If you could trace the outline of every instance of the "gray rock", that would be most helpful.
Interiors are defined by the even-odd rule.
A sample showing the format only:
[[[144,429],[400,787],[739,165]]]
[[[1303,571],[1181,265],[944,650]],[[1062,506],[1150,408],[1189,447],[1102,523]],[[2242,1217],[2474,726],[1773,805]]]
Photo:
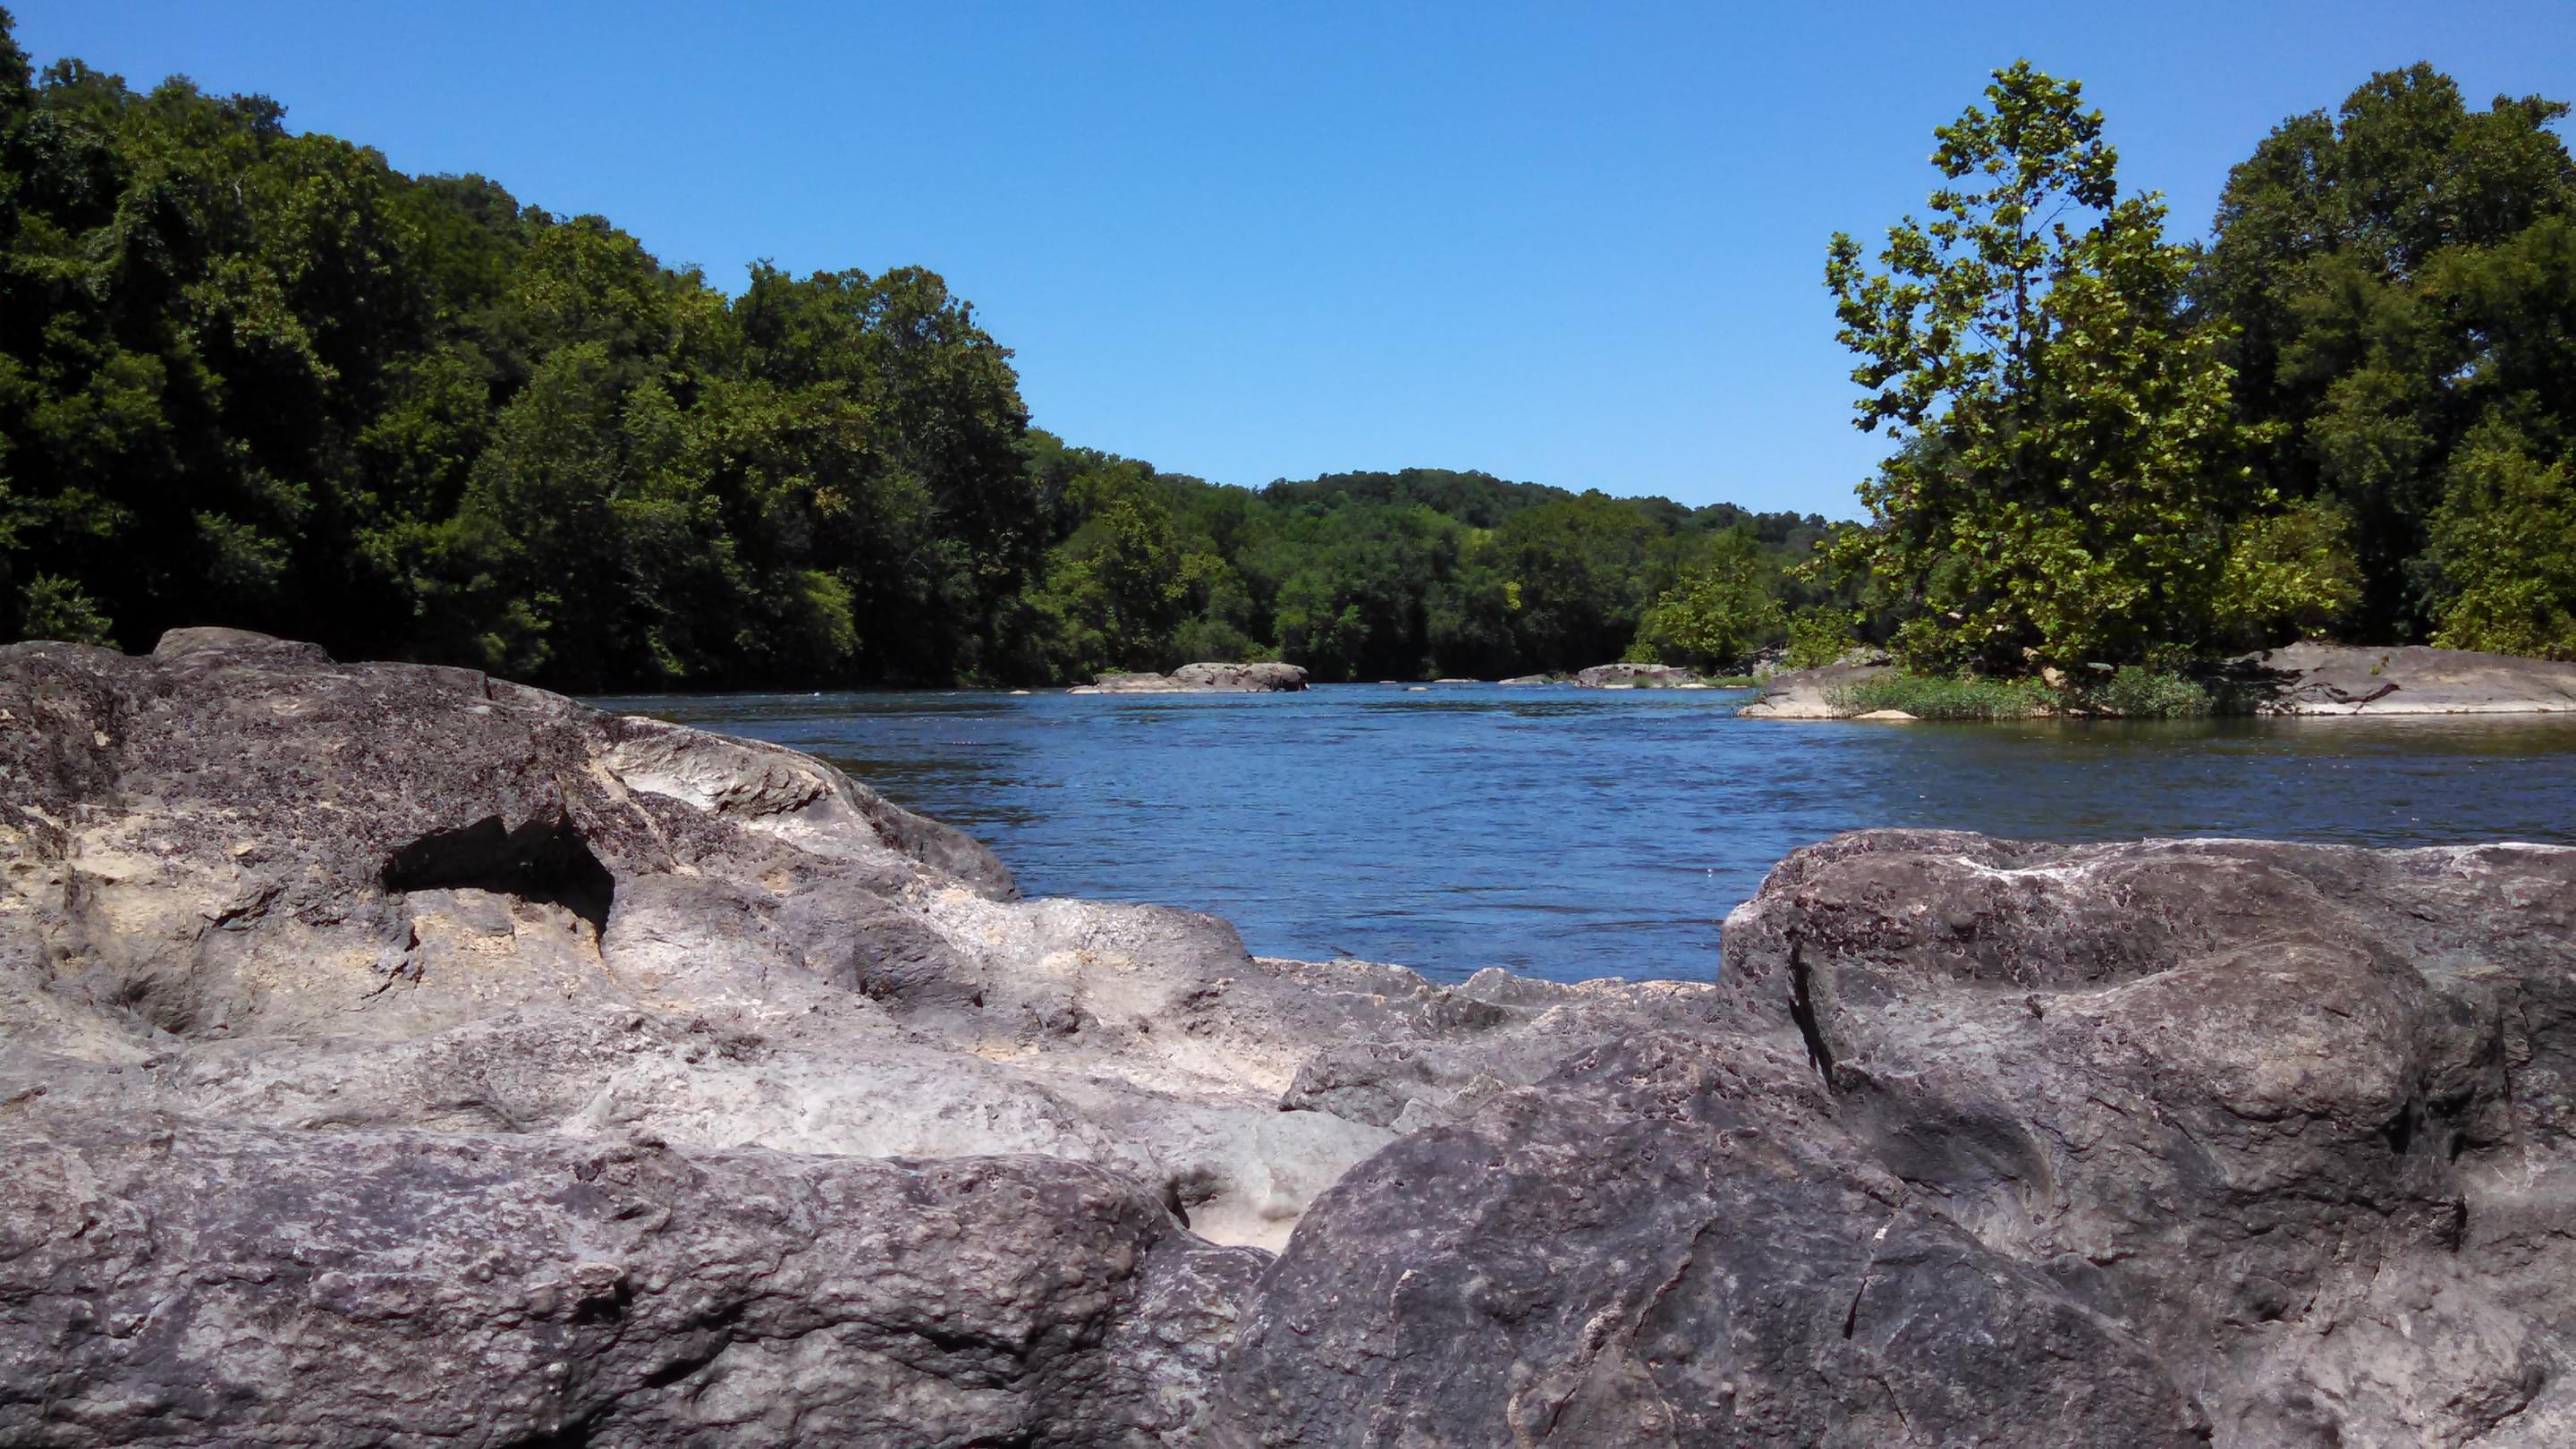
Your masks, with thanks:
[[[1169,675],[1150,673],[1105,673],[1097,676],[1094,685],[1073,687],[1068,693],[1246,693],[1303,691],[1307,686],[1307,672],[1300,666],[1271,662],[1238,664],[1203,662],[1184,665]]]
[[[1839,663],[1818,668],[1775,673],[1761,681],[1755,698],[1737,709],[1740,718],[1797,719],[1836,719],[1850,717],[1852,712],[1839,701],[1839,693],[1864,680],[1893,672],[1882,658],[1876,663]]]
[[[2416,646],[2369,648],[2306,642],[2232,661],[2236,673],[2267,688],[2271,696],[2261,707],[2269,713],[2313,715],[2504,714],[2576,711],[2576,663]]]
[[[985,848],[794,751],[606,714],[465,670],[332,663],[309,645],[197,630],[143,659],[67,644],[0,648],[0,1117],[18,1191],[1,1195],[0,1300],[0,1439],[12,1442],[1181,1443],[1214,1376],[1243,1287],[1317,1194],[1398,1130],[1464,1112],[1599,1033],[1706,1022],[1714,987],[1440,988],[1395,967],[1255,961],[1221,920],[1157,907],[1023,899]],[[477,1276],[466,1246],[559,1278],[609,1256],[674,1283],[670,1309],[530,1308]],[[640,1217],[582,1206],[585,1163],[640,1142],[676,1185]],[[1003,1184],[1004,1230],[919,1186],[959,1177]],[[1327,1052],[1420,1062],[1396,1081],[1316,1063]]]
[[[1567,677],[1562,675],[1541,673],[1510,677],[1498,681],[1505,686],[1530,686],[1558,684],[1568,682]]]
[[[1023,899],[989,851],[793,751],[623,718],[461,670],[331,663],[308,645],[190,630],[146,660],[68,644],[0,648],[0,1442],[40,1444],[1612,1445],[2545,1446],[2575,1442],[2576,851],[2525,845],[2386,851],[2215,841],[2048,847],[1922,830],[1851,835],[1791,855],[1725,924],[1723,983],[1544,983],[1492,971],[1444,988],[1394,966],[1252,959],[1221,920],[1157,907]]]
[[[20,1115],[0,1144],[0,1439],[19,1444],[403,1446],[532,1444],[762,1446],[787,1443],[1165,1445],[1195,1421],[1262,1253],[1211,1246],[1180,1230],[1157,1199],[1101,1169],[1041,1158],[884,1161],[421,1132],[290,1132]]]
[[[1688,668],[1657,664],[1641,664],[1625,662],[1588,667],[1576,672],[1571,680],[1578,688],[1694,688],[1706,687],[1700,676]]]
[[[1720,1029],[1633,1035],[1574,1056],[1554,1076],[1395,1142],[1324,1194],[1263,1282],[1214,1410],[1213,1443],[1900,1445],[2537,1446],[2576,1442],[2566,1328],[2576,1303],[2568,1145],[2576,1094],[2576,850],[2525,845],[2387,852],[2240,841],[2039,847],[1935,831],[1857,834],[1793,854],[1727,922]]]

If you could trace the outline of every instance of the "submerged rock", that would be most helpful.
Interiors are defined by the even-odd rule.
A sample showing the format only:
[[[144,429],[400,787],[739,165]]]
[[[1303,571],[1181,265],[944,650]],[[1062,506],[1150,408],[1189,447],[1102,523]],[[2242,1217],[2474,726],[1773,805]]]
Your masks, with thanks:
[[[0,1441],[42,1444],[1134,1445],[2389,1446],[2518,1449],[2576,1442],[2568,1324],[2576,1321],[2576,850],[2520,845],[2389,851],[2228,841],[2042,847],[1934,831],[1863,832],[1793,853],[1724,925],[1722,981],[1547,984],[1492,971],[1444,988],[1393,966],[1253,959],[1222,921],[1154,907],[1024,899],[990,852],[796,752],[603,713],[463,670],[333,663],[308,644],[187,630],[148,660],[65,644],[0,648]]]
[[[1242,664],[1202,662],[1184,665],[1170,674],[1117,672],[1100,674],[1092,685],[1073,687],[1068,693],[1137,693],[1292,692],[1307,689],[1307,671],[1301,666],[1272,662]]]

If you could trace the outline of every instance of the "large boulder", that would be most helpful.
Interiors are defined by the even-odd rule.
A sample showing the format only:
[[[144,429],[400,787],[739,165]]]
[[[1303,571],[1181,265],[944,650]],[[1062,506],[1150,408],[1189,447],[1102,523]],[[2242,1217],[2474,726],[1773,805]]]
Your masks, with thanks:
[[[386,1446],[493,1445],[1064,1444],[1153,1448],[1192,1428],[1262,1253],[1211,1246],[1181,1230],[1158,1198],[1101,1169],[1047,1158],[873,1161],[532,1136],[266,1130],[20,1113],[0,1150],[0,1439],[13,1444]]]
[[[1,1194],[0,1434],[11,1442],[1177,1443],[1228,1344],[1240,1291],[1322,1188],[1405,1129],[1463,1115],[1599,1036],[1707,1024],[1713,986],[1428,981],[1395,967],[1258,960],[1215,918],[1148,906],[1025,899],[985,848],[795,751],[604,713],[463,669],[332,662],[315,647],[230,631],[184,631],[147,659],[69,644],[0,648],[0,1105],[17,1190]],[[656,1206],[591,1201],[604,1153],[658,1175]]]
[[[1637,1445],[2538,1446],[2575,1442],[2576,1200],[2576,850],[2525,845],[2382,851],[2241,841],[2039,847],[1936,831],[1850,835],[1791,855],[1726,923],[1723,1030],[1634,1036],[1573,1057],[1551,1078],[1396,1142],[1327,1191],[1264,1280],[1214,1412],[1216,1442],[1232,1446],[1328,1443]]]
[[[0,648],[0,1441],[35,1444],[1154,1445],[2314,1446],[2524,1449],[2575,1442],[2576,850],[2511,844],[2391,852],[2227,840],[2049,847],[1943,832],[1869,831],[1794,853],[1725,924],[1719,982],[1543,984],[1492,971],[1447,987],[1392,966],[1253,959],[1222,921],[1155,907],[1023,898],[990,852],[799,753],[599,712],[463,670],[333,663],[307,644],[189,630],[147,660],[66,644]]]
[[[2305,642],[2232,661],[2233,672],[2264,695],[2258,707],[2268,713],[2315,715],[2514,714],[2576,711],[2576,663],[2418,646],[2368,648]]]

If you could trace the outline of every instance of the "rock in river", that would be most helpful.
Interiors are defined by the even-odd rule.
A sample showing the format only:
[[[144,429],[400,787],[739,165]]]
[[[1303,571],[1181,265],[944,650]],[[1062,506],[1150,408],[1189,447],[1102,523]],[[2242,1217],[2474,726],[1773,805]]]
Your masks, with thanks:
[[[2369,648],[2302,642],[2233,662],[2238,675],[2268,688],[2270,698],[2260,707],[2267,713],[2315,715],[2514,714],[2576,711],[2576,663],[2418,646]]]
[[[17,1444],[1395,1446],[2547,1446],[2576,1442],[2568,1326],[2576,1317],[2576,850],[2514,845],[2383,851],[2233,841],[2044,847],[1941,832],[1863,832],[1794,853],[1725,924],[1721,981],[1549,984],[1489,971],[1449,988],[1386,965],[1256,960],[1213,918],[1152,907],[1024,899],[989,851],[802,754],[589,709],[466,670],[333,663],[312,647],[227,631],[186,631],[148,660],[65,644],[0,648],[0,1442]]]
[[[1580,688],[1703,688],[1706,684],[1697,673],[1685,667],[1656,664],[1617,663],[1584,668],[1573,675],[1572,682]]]
[[[1203,662],[1184,665],[1169,675],[1153,673],[1107,673],[1097,676],[1094,685],[1073,687],[1068,693],[1248,693],[1301,691],[1307,687],[1307,671],[1300,666],[1271,662],[1241,664]]]

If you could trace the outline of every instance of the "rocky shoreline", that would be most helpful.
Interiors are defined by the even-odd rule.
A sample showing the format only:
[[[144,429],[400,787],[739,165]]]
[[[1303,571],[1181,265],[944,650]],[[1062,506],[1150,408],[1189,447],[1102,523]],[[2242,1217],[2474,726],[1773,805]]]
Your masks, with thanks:
[[[2576,713],[2576,663],[2414,646],[2369,647],[2300,643],[2226,662],[2220,682],[2249,697],[2248,713],[2270,716],[2333,716],[2514,715]],[[1745,719],[1911,719],[1895,711],[1857,712],[1837,696],[1856,684],[1894,672],[1884,663],[1781,672],[1769,677],[1737,714]]]
[[[1392,966],[1255,960],[1221,920],[1153,907],[1024,898],[988,850],[794,751],[601,712],[461,669],[333,663],[305,644],[188,630],[145,659],[63,644],[0,648],[0,1439],[40,1445],[1129,1445],[2536,1446],[2576,1439],[2568,1325],[2576,1300],[2576,850],[2506,845],[2399,852],[2209,840],[2056,848],[1936,832],[1868,831],[1794,853],[1727,922],[1718,980],[1559,985],[1490,972],[1444,987]]]

